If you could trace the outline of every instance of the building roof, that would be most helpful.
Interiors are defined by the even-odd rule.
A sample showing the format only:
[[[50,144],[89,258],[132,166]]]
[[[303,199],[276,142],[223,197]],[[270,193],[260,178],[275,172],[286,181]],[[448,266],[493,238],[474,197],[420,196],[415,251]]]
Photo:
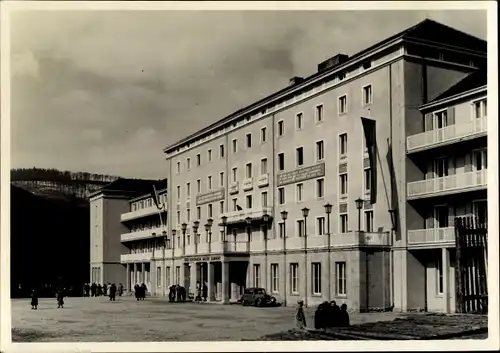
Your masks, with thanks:
[[[134,179],[120,178],[108,184],[107,184],[89,196],[94,196],[100,193],[111,192],[118,192],[123,195],[134,198],[147,194],[150,194],[154,185],[157,190],[162,190],[167,188],[167,179],[158,180],[144,179]]]
[[[345,68],[361,57],[398,39],[418,40],[422,42],[432,43],[444,46],[459,48],[465,51],[480,53],[482,54],[487,53],[487,43],[486,41],[429,19],[425,19],[417,24],[402,31],[371,46],[351,56],[342,64],[323,71],[317,72],[306,78],[297,85],[289,86],[262,99],[244,108],[240,109],[226,117],[166,147],[163,152],[168,153],[194,139],[209,133],[215,128],[231,121],[237,117],[249,112],[257,108],[262,109],[265,103],[269,103],[278,96],[298,90],[306,86],[314,80],[322,76],[327,76],[333,72]]]
[[[445,91],[441,93],[431,100],[428,104],[458,95],[465,92],[478,88],[482,87],[487,85],[487,70],[480,70],[470,74],[454,85]]]

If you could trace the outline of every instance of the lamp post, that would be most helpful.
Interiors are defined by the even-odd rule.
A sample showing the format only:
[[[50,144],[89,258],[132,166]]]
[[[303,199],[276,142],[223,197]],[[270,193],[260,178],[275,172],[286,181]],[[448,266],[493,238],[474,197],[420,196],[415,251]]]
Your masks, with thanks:
[[[265,209],[263,211],[262,217],[263,225],[264,247],[265,262],[266,276],[266,281],[267,283],[268,260],[267,247],[268,227],[268,223],[270,218]]]
[[[172,282],[174,276],[173,276],[175,269],[175,259],[174,261],[175,253],[175,243],[176,229],[172,229],[171,234],[171,240],[172,258],[172,276],[169,276]]]
[[[167,245],[167,240],[168,240],[167,236],[167,232],[165,231],[166,230],[162,231],[163,240],[162,245],[163,250],[162,257],[162,266],[163,270],[159,273],[163,272],[166,266],[165,265],[165,253]],[[162,275],[160,282],[161,283],[162,283],[162,296],[164,297],[165,295],[165,283],[164,285],[163,280],[164,276]]]
[[[238,250],[237,249],[237,229],[235,228],[233,229],[234,245],[234,251]]]
[[[154,232],[152,233],[153,241],[153,245],[152,256],[150,264],[150,275],[151,273],[153,274],[153,278],[155,285],[155,293],[156,291],[157,286],[156,282],[157,278],[156,271],[156,266],[151,263],[155,261],[156,237],[156,233]],[[153,290],[151,287],[150,290],[151,295],[153,295]],[[155,268],[154,272],[153,269],[153,268]],[[144,282],[146,282],[145,279]]]
[[[245,220],[247,225],[247,250],[248,252],[250,247],[251,233],[251,227],[252,219],[251,217],[247,217]]]
[[[213,220],[214,219],[210,218],[207,220],[208,228],[208,235],[209,233],[208,242],[208,252],[211,253],[211,249],[212,235],[212,230]]]
[[[359,198],[355,200],[356,204],[356,207],[358,211],[358,232],[362,231],[361,230],[361,210],[363,206],[364,200],[360,198]]]
[[[226,232],[227,220],[227,216],[222,216],[221,218],[223,229],[223,234],[222,241],[225,242],[226,242],[227,238],[226,240]]]
[[[287,262],[286,241],[286,223],[287,215],[288,215],[287,211],[283,210],[282,212],[281,210],[281,217],[283,221],[283,247],[284,261],[285,271],[284,292],[284,306],[286,306],[287,300],[288,295],[286,286],[287,282],[287,275],[286,277],[287,269]]]
[[[183,255],[185,255],[186,236],[187,225],[186,223],[182,223],[181,227],[183,236],[183,240],[182,244],[183,250]]]
[[[199,252],[198,251],[198,235],[199,221],[195,221],[194,223],[193,221],[193,233],[195,248],[195,253]]]
[[[332,210],[332,205],[328,202],[325,206],[324,204],[325,212],[327,215],[327,225],[328,247],[328,267],[327,265],[328,273],[328,296],[329,302],[331,299],[331,261],[330,257],[331,251],[331,238],[330,221],[330,217]]]
[[[308,299],[308,272],[307,245],[307,218],[309,214],[309,209],[305,206],[302,210],[302,214],[304,218],[304,244],[305,264],[305,307],[307,307]]]

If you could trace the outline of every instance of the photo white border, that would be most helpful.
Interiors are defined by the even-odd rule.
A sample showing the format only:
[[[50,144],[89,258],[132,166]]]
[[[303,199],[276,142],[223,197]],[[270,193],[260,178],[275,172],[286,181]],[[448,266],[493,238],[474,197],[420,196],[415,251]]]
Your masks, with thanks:
[[[364,2],[366,1],[338,2],[276,2],[272,1],[260,2],[194,2],[88,1],[2,1],[1,6],[1,101],[1,182],[0,186],[1,194],[1,227],[0,260],[1,280],[0,303],[1,321],[0,342],[2,351],[51,352],[85,351],[102,352],[213,351],[227,352],[240,350],[253,351],[314,351],[340,349],[347,351],[367,350],[375,351],[428,350],[452,350],[459,351],[487,349],[498,349],[499,344],[498,305],[499,296],[497,283],[498,275],[498,236],[489,237],[489,311],[496,314],[488,317],[489,335],[488,340],[416,341],[399,341],[395,344],[389,341],[363,341],[349,342],[333,341],[329,342],[317,341],[308,341],[306,346],[300,342],[229,342],[103,343],[11,343],[10,261],[10,70],[10,12],[16,10],[271,10],[475,10],[482,9],[487,10],[488,36],[488,88],[488,134],[489,166],[498,165],[498,122],[497,118],[498,96],[498,84],[496,72],[498,68],[497,45],[497,4],[493,1],[469,1],[465,2],[425,1],[414,2],[402,1]],[[491,234],[498,234],[498,175],[493,167],[488,170],[488,209],[489,226]]]

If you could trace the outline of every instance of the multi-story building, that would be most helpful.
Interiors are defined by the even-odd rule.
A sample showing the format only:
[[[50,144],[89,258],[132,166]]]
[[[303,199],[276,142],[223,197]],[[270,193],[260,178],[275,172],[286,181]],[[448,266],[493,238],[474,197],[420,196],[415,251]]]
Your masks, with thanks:
[[[485,163],[485,155],[474,151],[485,143],[485,117],[472,122],[473,112],[485,112],[485,106],[475,110],[477,99],[486,94],[486,88],[465,83],[475,81],[486,64],[487,42],[430,20],[425,21],[351,56],[340,54],[318,65],[318,72],[306,78],[293,77],[289,86],[165,148],[168,167],[168,203],[171,214],[167,221],[166,241],[138,261],[154,261],[151,287],[163,291],[172,284],[181,284],[193,292],[197,283],[207,283],[210,301],[228,302],[237,300],[245,287],[262,287],[286,304],[295,304],[300,298],[308,305],[316,305],[325,300],[336,300],[358,310],[379,308],[401,310],[423,307],[433,310],[453,310],[450,295],[453,261],[453,234],[448,231],[452,215],[473,213],[469,200],[485,199],[486,180],[477,163]],[[433,289],[435,285],[443,287],[443,297]],[[427,162],[447,155],[448,161]],[[473,203],[478,215],[483,204]],[[136,254],[121,255],[124,261]],[[127,236],[122,236],[122,244],[128,244]],[[449,205],[447,212],[438,206]]]
[[[151,289],[151,275],[151,253],[155,242],[160,242],[161,238],[153,239],[151,234],[156,230],[160,235],[165,229],[161,224],[166,225],[167,213],[167,207],[163,205],[161,211],[152,200],[153,185],[156,189],[160,202],[165,202],[167,185],[166,180],[157,181],[153,180],[125,179],[121,178],[114,181],[89,195],[91,224],[91,281],[99,284],[110,283],[123,284],[129,291],[135,283],[145,283]]]

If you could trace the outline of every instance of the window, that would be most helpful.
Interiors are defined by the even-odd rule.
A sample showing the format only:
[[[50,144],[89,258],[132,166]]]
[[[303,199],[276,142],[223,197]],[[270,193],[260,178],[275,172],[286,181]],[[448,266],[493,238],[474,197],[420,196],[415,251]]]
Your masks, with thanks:
[[[181,216],[180,211],[177,211],[177,224],[180,224],[181,222]]]
[[[201,155],[199,154],[197,154],[197,166],[200,166],[201,164]]]
[[[209,163],[210,162],[212,161],[212,151],[210,148],[207,153],[207,157]]]
[[[282,187],[278,189],[279,203],[281,205],[285,203],[285,191],[283,187]]]
[[[297,162],[297,166],[302,166],[303,164],[303,147],[300,147],[296,149]]]
[[[486,117],[487,115],[487,100],[485,99],[483,100],[477,101],[473,103],[474,109],[474,116],[476,119]]]
[[[187,222],[190,222],[191,220],[191,212],[190,208],[187,208],[186,211],[187,218]]]
[[[180,266],[176,266],[176,277],[175,275],[176,280],[176,284],[181,284],[180,274],[181,270]]]
[[[220,158],[224,158],[224,145],[220,145],[219,150],[219,154]]]
[[[487,149],[477,149],[479,150],[474,150],[472,153],[472,160],[473,162],[472,167],[474,171],[478,171],[487,169]]]
[[[252,195],[247,195],[246,198],[246,207],[247,209],[251,209],[252,207]]]
[[[434,167],[434,173],[436,178],[438,178],[448,176],[448,167],[449,163],[448,158],[440,158],[435,160],[433,165]]]
[[[191,162],[190,158],[187,158],[186,162],[187,164],[187,170],[190,170],[191,168]]]
[[[345,173],[340,175],[340,194],[345,197],[348,193],[348,177],[347,173]]]
[[[261,175],[266,174],[267,174],[267,158],[263,158],[262,160],[261,158]]]
[[[278,122],[278,136],[283,136],[284,134],[284,121],[282,120]]]
[[[246,178],[251,178],[252,176],[252,165],[253,164],[249,163],[247,164],[246,165]]]
[[[220,172],[220,186],[223,187],[224,185],[224,172]]]
[[[368,86],[363,87],[363,105],[366,106],[371,104],[372,102],[372,86],[370,85],[366,85]]]
[[[253,267],[253,286],[258,288],[259,286],[260,288],[260,264],[254,264]]]
[[[439,256],[436,261],[436,271],[437,289],[437,294],[443,294],[444,280],[443,275],[443,267],[442,258],[443,257]]]
[[[172,285],[171,281],[170,272],[170,267],[168,266],[166,267],[165,276],[165,281],[166,279],[165,283],[167,287],[171,286]]]
[[[316,108],[316,121],[318,122],[322,122],[323,120],[323,105],[318,105]]]
[[[348,215],[346,214],[341,214],[340,217],[340,233],[347,233],[348,231]]]
[[[320,161],[324,159],[324,143],[323,141],[320,141],[316,142],[316,157],[318,161]]]
[[[339,114],[345,114],[347,111],[347,96],[345,95],[338,98],[339,102],[338,109]]]
[[[299,237],[303,237],[304,235],[304,220],[298,220],[297,223],[297,233]]]
[[[277,292],[279,291],[279,265],[277,264],[271,264],[271,291],[276,293]]]
[[[156,272],[157,270],[156,275],[157,275],[156,277],[157,287],[161,287],[162,285],[162,271],[161,273],[162,268],[161,267],[157,267]]]
[[[224,213],[224,201],[220,201],[220,212],[221,214]]]
[[[177,187],[177,198],[180,199],[181,197],[181,188],[179,184]]]
[[[264,143],[266,142],[267,134],[267,129],[268,128],[265,127],[261,128],[261,142]]]
[[[208,207],[208,216],[209,218],[213,217],[213,209],[212,204],[209,204]]]
[[[346,133],[339,135],[340,144],[339,149],[341,158],[343,156],[346,156],[347,152],[347,133]]]
[[[278,156],[278,160],[279,170],[282,171],[283,171],[285,167],[284,166],[284,153],[279,153]]]
[[[236,153],[237,151],[237,139],[233,139],[232,141],[233,147],[233,153]]]
[[[301,130],[303,126],[303,115],[302,113],[298,113],[296,116],[296,128],[297,130]]]
[[[435,228],[447,228],[449,225],[449,211],[448,206],[444,205],[445,206],[435,206],[434,209],[434,216],[435,220],[434,224]]]
[[[291,293],[296,294],[300,293],[299,292],[299,264],[297,263],[291,263],[290,266],[290,287]]]
[[[324,179],[317,179],[316,182],[317,186],[316,188],[316,192],[317,198],[323,198],[324,196]]]
[[[197,192],[200,193],[201,193],[201,181],[199,178],[197,181]]]
[[[211,190],[212,188],[212,176],[208,176],[207,180],[208,182],[208,190]]]
[[[199,205],[197,208],[197,219],[200,220],[201,218],[201,208]]]
[[[252,137],[250,133],[246,135],[246,140],[247,148],[253,147],[252,146]]]
[[[365,193],[369,193],[371,189],[371,170],[372,169],[368,168],[364,170],[364,183]]]
[[[262,207],[267,207],[268,205],[268,195],[267,191],[261,193],[261,201]]]
[[[303,201],[303,185],[304,184],[300,183],[296,185],[296,201],[299,202]]]
[[[178,160],[177,165],[177,173],[180,173],[180,163]]]
[[[373,232],[373,210],[369,210],[371,211],[365,211],[365,231],[368,232]]]
[[[186,183],[186,191],[187,197],[190,197],[191,192],[190,191],[190,183],[188,183],[190,182]]]
[[[317,220],[317,235],[325,235],[325,218],[323,217],[318,217]]]
[[[285,236],[285,224],[284,222],[280,222],[279,225],[279,236],[280,238],[284,238]]]
[[[233,174],[233,182],[236,182],[237,180],[237,169],[235,166],[232,170]]]
[[[343,296],[347,294],[346,291],[346,263],[344,262],[336,262],[335,265],[335,269],[336,295]]]
[[[318,295],[321,294],[321,263],[312,263],[312,294]]]
[[[447,114],[447,110],[443,110],[443,111],[435,113],[434,114],[434,124],[433,129],[440,129],[445,127],[448,126]]]

